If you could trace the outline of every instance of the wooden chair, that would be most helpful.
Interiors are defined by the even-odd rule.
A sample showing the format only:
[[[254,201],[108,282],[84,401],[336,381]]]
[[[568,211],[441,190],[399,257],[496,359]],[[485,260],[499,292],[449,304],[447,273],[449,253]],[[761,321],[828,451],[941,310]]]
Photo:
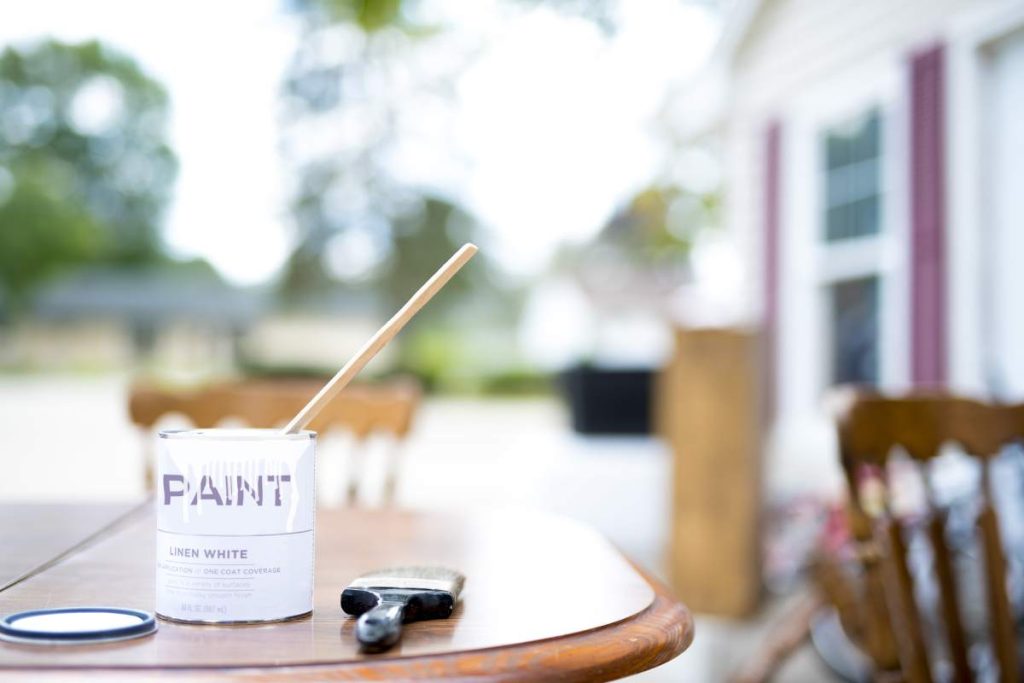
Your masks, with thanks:
[[[904,398],[890,398],[868,393],[848,393],[836,415],[841,461],[849,486],[851,529],[857,545],[855,555],[860,575],[857,590],[831,568],[821,584],[836,605],[847,631],[863,648],[877,669],[879,679],[892,678],[917,683],[935,680],[925,625],[915,594],[915,577],[908,561],[908,550],[915,525],[927,538],[932,552],[932,564],[938,596],[938,610],[954,681],[974,681],[969,659],[969,637],[963,621],[962,594],[947,533],[948,509],[943,508],[931,483],[931,469],[944,444],[954,443],[978,462],[981,472],[976,534],[982,548],[991,644],[1001,681],[1021,681],[1021,672],[1007,585],[1006,560],[991,492],[990,463],[1003,447],[1024,437],[1024,406],[999,406],[943,395],[917,395]],[[907,455],[923,486],[925,506],[916,523],[910,523],[892,506],[894,488],[890,464],[900,450]]]
[[[170,389],[144,385],[133,386],[130,393],[129,411],[132,422],[147,431],[145,442],[145,487],[152,491],[155,477],[152,430],[161,419],[170,414],[181,414],[197,427],[213,427],[226,420],[237,419],[251,426],[265,427],[284,426],[324,384],[316,380],[251,380],[217,384],[194,390]],[[385,504],[393,504],[397,483],[400,454],[399,444],[407,435],[420,400],[420,391],[413,382],[397,382],[387,385],[349,387],[328,404],[308,427],[322,435],[334,430],[343,430],[353,435],[358,443],[375,433],[389,435],[392,443],[387,458],[383,498]],[[362,476],[362,455],[357,447],[351,454],[350,472],[345,488],[347,503],[354,504],[359,496]]]

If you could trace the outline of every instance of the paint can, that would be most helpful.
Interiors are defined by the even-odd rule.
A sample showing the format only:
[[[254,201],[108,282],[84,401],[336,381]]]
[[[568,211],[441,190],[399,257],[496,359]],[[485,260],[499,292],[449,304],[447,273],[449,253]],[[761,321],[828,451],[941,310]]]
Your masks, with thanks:
[[[156,614],[164,619],[195,623],[246,623],[276,621],[308,615],[312,610],[314,565],[315,481],[315,432],[306,431],[290,434],[271,429],[197,429],[160,431],[158,442],[158,474],[155,497],[157,526]]]

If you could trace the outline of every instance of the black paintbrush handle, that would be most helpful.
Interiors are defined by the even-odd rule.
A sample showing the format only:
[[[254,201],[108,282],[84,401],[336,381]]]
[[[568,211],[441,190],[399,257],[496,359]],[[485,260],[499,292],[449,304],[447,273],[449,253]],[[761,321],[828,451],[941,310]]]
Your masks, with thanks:
[[[355,631],[357,639],[365,651],[372,652],[378,652],[388,649],[400,639],[406,603],[402,601],[395,601],[383,599],[374,608],[364,613],[358,618]]]

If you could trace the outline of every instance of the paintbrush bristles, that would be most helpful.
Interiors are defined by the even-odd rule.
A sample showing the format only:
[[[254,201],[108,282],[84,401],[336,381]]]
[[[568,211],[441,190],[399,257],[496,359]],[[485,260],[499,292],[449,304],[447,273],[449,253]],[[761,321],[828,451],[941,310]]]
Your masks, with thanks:
[[[389,567],[376,570],[362,574],[359,578],[366,578],[374,576],[392,576],[410,578],[415,578],[419,577],[437,579],[453,579],[460,576],[459,572],[449,568],[441,566],[400,566],[398,567]]]
[[[462,574],[449,568],[434,566],[406,566],[381,569],[361,575],[349,585],[354,588],[393,588],[435,590],[445,591],[452,594],[453,598],[457,599],[463,587],[465,579]]]

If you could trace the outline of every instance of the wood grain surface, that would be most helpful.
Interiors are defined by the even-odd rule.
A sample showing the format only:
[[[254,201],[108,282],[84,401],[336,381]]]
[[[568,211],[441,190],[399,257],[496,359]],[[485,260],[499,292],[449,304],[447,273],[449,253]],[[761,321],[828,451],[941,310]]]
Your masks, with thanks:
[[[655,666],[677,655],[692,641],[692,622],[687,611],[662,586],[632,566],[598,534],[570,520],[531,513],[492,513],[471,518],[439,514],[346,509],[318,513],[315,610],[312,617],[285,623],[250,626],[198,626],[161,622],[158,634],[143,639],[93,646],[34,646],[0,643],[0,678],[76,678],[90,672],[104,678],[132,679],[176,673],[197,679],[230,677],[239,680],[324,680],[446,678],[485,680],[610,680]],[[108,604],[152,610],[154,599],[154,521],[147,514],[41,573],[0,593],[0,613],[55,605]],[[452,619],[407,624],[401,644],[384,655],[362,655],[356,650],[352,621],[339,610],[339,592],[355,576],[376,566],[435,562],[459,568],[468,576],[463,598]]]
[[[111,527],[137,507],[140,503],[80,504],[52,504],[19,503],[15,504],[0,504],[0,591],[28,576],[64,553],[77,547],[94,535]]]

